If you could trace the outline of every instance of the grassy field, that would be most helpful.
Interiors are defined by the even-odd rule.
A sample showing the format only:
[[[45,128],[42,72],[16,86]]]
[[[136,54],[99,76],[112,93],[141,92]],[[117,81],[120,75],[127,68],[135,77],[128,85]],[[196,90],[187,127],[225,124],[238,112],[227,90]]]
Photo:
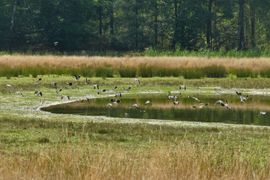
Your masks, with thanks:
[[[71,76],[63,76],[51,75],[42,77],[42,81],[38,82],[37,78],[25,77],[0,78],[0,179],[128,179],[254,179],[270,179],[269,144],[270,128],[264,127],[206,123],[142,120],[99,117],[89,117],[74,115],[63,115],[51,114],[37,110],[40,106],[62,102],[52,86],[52,82],[57,82],[63,89],[62,95],[69,95],[73,101],[84,97],[97,97],[96,91],[82,79],[78,82]],[[130,93],[151,92],[167,92],[178,88],[178,84],[186,84],[188,88],[187,93],[214,93],[216,88],[233,93],[229,88],[238,88],[245,92],[252,92],[254,88],[266,93],[270,87],[270,79],[266,78],[246,79],[233,79],[235,78],[189,80],[171,77],[173,78],[147,78],[141,79],[141,86],[136,86],[133,79],[125,78],[93,78],[89,79],[91,85],[97,83],[103,88],[108,88],[117,84],[120,89],[133,85]],[[43,97],[34,96],[35,89],[43,92]],[[66,87],[66,82],[73,82],[75,87]]]
[[[39,75],[48,75],[52,74],[61,75],[69,75],[80,74],[86,77],[149,77],[181,77],[186,79],[213,78],[235,77],[242,78],[248,78],[246,77],[256,78],[261,77],[266,78],[270,78],[270,63],[269,58],[218,58],[196,57],[126,57],[98,57],[76,56],[15,56],[4,55],[0,57],[0,77],[10,77],[27,76],[31,75],[35,77]]]
[[[266,57],[270,57],[270,53],[269,50],[258,50],[260,49],[252,50],[246,50],[242,51],[234,50],[218,50],[220,51],[214,50],[195,50],[195,51],[179,49],[171,50],[166,50],[151,48],[147,48],[143,50],[145,51],[108,51],[110,50],[104,51],[74,51],[70,52],[48,51],[24,51],[20,52],[16,51],[17,52],[0,51],[0,55],[41,55],[70,56],[75,56],[73,55],[80,56],[95,56],[120,57],[129,56],[136,57],[140,56],[140,57],[144,56],[157,57],[165,56],[176,57],[174,56],[181,57],[213,57],[220,58],[224,57],[235,58],[253,58]]]

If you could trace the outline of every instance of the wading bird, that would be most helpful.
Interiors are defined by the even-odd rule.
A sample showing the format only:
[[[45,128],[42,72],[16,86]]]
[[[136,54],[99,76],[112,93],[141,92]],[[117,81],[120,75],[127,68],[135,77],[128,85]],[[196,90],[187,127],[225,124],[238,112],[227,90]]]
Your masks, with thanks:
[[[128,87],[123,89],[126,91],[130,91],[131,90],[131,86]]]
[[[109,108],[110,108],[114,105],[112,103],[108,103],[106,106]]]
[[[136,103],[132,105],[132,108],[138,109],[139,107],[140,106]]]
[[[71,98],[71,97],[67,95],[68,96],[61,96],[61,100],[67,99],[68,100],[72,99]]]
[[[121,92],[116,94],[115,93],[115,97],[122,97],[122,93]]]
[[[23,93],[19,91],[17,92],[16,93],[16,94],[21,95],[23,97],[24,97]]]
[[[81,76],[79,75],[74,75],[74,76],[77,81],[80,80]]]
[[[72,82],[67,82],[66,84],[71,87],[73,84]]]
[[[56,89],[58,88],[57,83],[58,82],[53,82],[52,81],[51,86]]]
[[[179,88],[181,90],[186,90],[187,89],[186,85],[180,85]]]
[[[178,98],[177,96],[173,95],[169,95],[168,98],[170,100],[176,101]]]
[[[139,86],[141,84],[140,80],[137,78],[135,78],[134,80]]]
[[[196,97],[192,96],[190,97],[189,95],[188,97],[193,99],[194,100],[198,102],[202,102]]]
[[[42,97],[43,95],[44,94],[40,91],[35,91],[34,95],[35,94],[37,96]]]
[[[201,109],[208,106],[208,103],[202,103],[197,107],[200,109]]]
[[[93,87],[95,89],[99,89],[99,85],[98,84],[94,84]]]
[[[243,103],[247,101],[248,100],[248,96],[241,96],[243,95],[239,96],[240,97],[240,101]]]
[[[169,96],[167,96],[169,100],[171,100],[175,101],[179,98],[175,95],[172,95],[172,94],[169,90],[168,95]]]
[[[175,100],[173,102],[174,105],[179,105],[179,101]]]
[[[118,104],[121,102],[119,99],[111,99],[110,101],[113,103]]]
[[[90,84],[90,79],[89,81],[86,77],[85,82],[85,84],[88,85]]]
[[[58,93],[62,92],[62,89],[60,88],[61,89],[56,89],[56,94],[60,94]]]
[[[150,105],[151,103],[150,99],[149,101],[148,99],[145,103],[145,105]]]

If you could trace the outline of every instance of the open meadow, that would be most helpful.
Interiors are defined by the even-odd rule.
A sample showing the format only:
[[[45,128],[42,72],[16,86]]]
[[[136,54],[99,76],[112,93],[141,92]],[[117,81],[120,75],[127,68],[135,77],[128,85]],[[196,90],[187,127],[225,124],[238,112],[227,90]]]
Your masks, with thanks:
[[[111,58],[107,57],[43,56],[17,56],[0,56],[0,179],[270,179],[270,127],[267,125],[236,123],[160,120],[98,116],[86,116],[78,114],[59,114],[42,111],[42,107],[83,100],[90,101],[95,98],[112,97],[121,91],[123,96],[160,93],[167,96],[168,92],[178,96],[179,102],[175,100],[173,104],[181,106],[181,99],[202,95],[208,96],[215,95],[221,98],[226,95],[238,98],[235,91],[251,96],[260,95],[267,98],[270,94],[270,62],[268,58],[247,59],[220,58],[150,57],[131,57]],[[232,111],[218,107],[224,113]],[[266,124],[270,119],[267,113],[265,117]],[[186,86],[185,90],[179,89],[179,85]],[[267,101],[262,107],[268,110]],[[243,105],[239,102],[235,107]],[[252,116],[261,118],[258,114]],[[105,103],[104,107],[109,108]]]

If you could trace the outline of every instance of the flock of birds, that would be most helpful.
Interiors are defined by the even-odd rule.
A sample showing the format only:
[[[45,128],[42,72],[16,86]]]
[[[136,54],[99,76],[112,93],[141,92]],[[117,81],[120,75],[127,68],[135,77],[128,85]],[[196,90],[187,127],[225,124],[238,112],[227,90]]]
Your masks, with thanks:
[[[187,97],[200,104],[196,105],[193,105],[192,108],[197,109],[201,109],[206,107],[210,104],[208,103],[202,103],[200,99],[197,97],[193,96],[189,96]],[[175,95],[174,95],[169,91],[167,96],[168,100],[172,102],[174,105],[178,105],[180,104],[179,97],[180,95],[181,97],[181,93],[180,92],[179,96]],[[232,108],[229,104],[227,100],[222,100],[220,99],[215,102],[215,105],[218,105],[226,109],[231,110]],[[241,92],[237,90],[235,92],[237,96],[238,96],[241,103],[245,103],[249,98],[249,96],[247,95],[245,95]],[[120,99],[110,99],[111,103],[110,101],[106,106],[110,108],[114,106],[114,105],[118,105],[121,102]],[[187,90],[187,89],[186,85],[180,85],[179,88],[179,90]],[[145,105],[152,105],[152,104],[151,100],[146,100],[144,104]],[[139,109],[140,105],[136,103],[131,106],[133,108]],[[260,111],[259,115],[265,116],[267,113],[268,112]],[[115,95],[115,97],[123,97],[121,96]]]
[[[73,81],[69,81],[62,85],[58,84],[57,82],[53,82],[51,83],[51,87],[55,89],[56,95],[60,96],[61,100],[71,100],[71,97],[68,95],[63,95],[63,93],[64,89],[68,89],[74,87],[78,87],[76,83]],[[116,84],[111,90],[107,89],[101,89],[101,86],[98,84],[92,84],[90,80],[86,78],[85,80],[85,84],[90,85],[91,85],[98,95],[100,95],[103,93],[108,93],[106,94],[113,93],[118,90],[118,86]],[[44,95],[44,93],[40,90],[35,90],[33,94],[39,97],[43,97]],[[36,79],[35,78],[34,85],[40,85],[44,78],[40,77]],[[124,92],[127,92],[131,90],[132,88],[131,84],[130,86],[124,88],[123,91]],[[77,81],[81,80],[81,76],[79,75],[74,75],[73,78]],[[137,85],[140,85],[141,81],[137,78],[135,78],[134,81]],[[115,95],[115,97],[122,97],[123,92],[118,92]],[[6,84],[6,86],[9,90],[13,88],[14,89],[13,85],[9,84]],[[21,92],[17,92],[18,95],[19,93],[22,97],[23,96],[25,95]],[[115,102],[120,102],[119,100]]]
[[[122,89],[123,91],[121,92],[116,90],[120,89],[115,84],[110,90],[106,89],[102,89],[100,85],[98,84],[92,84],[91,81],[86,78],[84,82],[88,85],[92,85],[93,89],[97,91],[95,92],[99,95],[103,93],[115,93],[114,96],[106,106],[110,108],[121,103],[121,100],[120,100],[124,93],[128,92],[132,89],[131,85]],[[68,95],[62,95],[62,92],[64,88],[72,87],[75,86],[75,82],[66,82],[64,87],[60,87],[57,82],[52,82],[51,85],[54,88],[57,95],[60,96],[61,100],[69,100],[72,98]],[[206,103],[202,103],[200,99],[194,96],[189,96],[187,97],[191,99],[200,104],[191,106],[195,109],[201,109],[208,106],[210,104]],[[179,96],[181,96],[181,91],[178,96],[173,94],[169,91],[167,96],[168,100],[172,102],[174,106],[175,105],[179,105],[180,103]],[[224,100],[226,101],[220,99],[215,102],[215,105],[218,105],[229,110],[232,109],[227,100]],[[241,92],[237,90],[235,92],[237,96],[238,96],[241,103],[244,103],[249,99],[249,95],[245,95]],[[40,90],[35,90],[34,95],[41,97],[45,94]],[[141,81],[137,78],[134,79],[134,84],[138,86],[141,85]],[[186,85],[180,85],[178,89],[184,91],[188,90]],[[136,103],[135,103],[131,105],[131,108],[139,109],[140,105]],[[35,84],[39,84],[44,80],[40,77],[35,80]],[[74,75],[73,78],[77,81],[81,80],[81,75]],[[145,106],[152,105],[152,104],[151,100],[146,100],[144,104]],[[261,110],[260,115],[264,116],[268,113]],[[10,84],[6,84],[6,87],[10,88],[14,87]],[[21,92],[19,93],[23,96],[24,96]]]

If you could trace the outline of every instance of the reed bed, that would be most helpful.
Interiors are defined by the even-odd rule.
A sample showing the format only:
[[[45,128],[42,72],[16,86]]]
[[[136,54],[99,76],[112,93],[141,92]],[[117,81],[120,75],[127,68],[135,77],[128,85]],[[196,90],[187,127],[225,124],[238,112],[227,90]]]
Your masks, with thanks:
[[[31,56],[15,55],[13,56],[5,55],[0,57],[0,76],[8,77],[17,76],[35,76],[48,74],[67,75],[81,74],[86,77],[179,77],[181,76],[187,79],[193,79],[206,77],[211,78],[219,78],[226,77],[230,75],[234,75],[238,77],[270,77],[270,58],[217,58],[195,57],[98,57],[76,56]]]

